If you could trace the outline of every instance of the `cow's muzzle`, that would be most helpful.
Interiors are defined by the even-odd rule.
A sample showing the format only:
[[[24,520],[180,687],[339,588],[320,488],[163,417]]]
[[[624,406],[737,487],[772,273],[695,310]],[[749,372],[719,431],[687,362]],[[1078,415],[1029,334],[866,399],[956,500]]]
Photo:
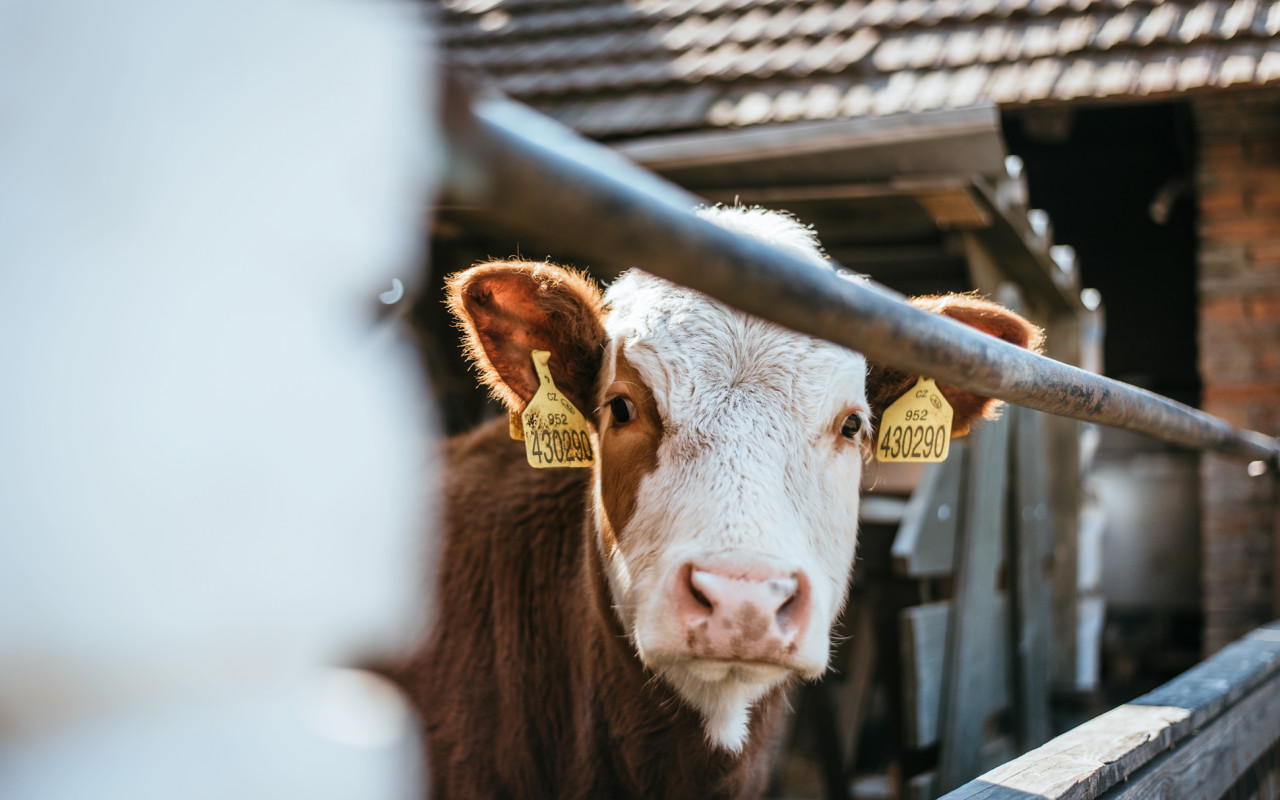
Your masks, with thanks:
[[[730,562],[707,565],[688,563],[676,571],[668,592],[684,645],[684,656],[697,659],[791,666],[810,620],[812,602],[809,581],[804,572]]]

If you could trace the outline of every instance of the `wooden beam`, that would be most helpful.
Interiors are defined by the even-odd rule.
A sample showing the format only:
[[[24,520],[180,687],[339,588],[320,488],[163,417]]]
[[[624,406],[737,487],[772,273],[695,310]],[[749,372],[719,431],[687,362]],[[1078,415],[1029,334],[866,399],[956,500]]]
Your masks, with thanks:
[[[1053,597],[1045,565],[1052,553],[1052,531],[1049,508],[1047,450],[1039,412],[1017,407],[1006,408],[1013,431],[1013,464],[1010,470],[1012,485],[1007,544],[1015,612],[1012,617],[1014,653],[1015,727],[1019,748],[1024,751],[1040,745],[1051,737],[1051,726],[1049,714],[1050,656]]]
[[[995,174],[1002,172],[1005,153],[999,132],[999,112],[993,105],[965,109],[840,120],[806,121],[732,129],[657,136],[617,143],[613,149],[632,160],[656,172],[680,172],[715,166],[732,166],[807,158],[823,158],[829,162],[838,154],[855,165],[860,178],[920,173],[919,164],[928,165],[927,171],[938,172],[938,164],[946,164],[965,171]]]
[[[1233,773],[1232,782],[1250,763],[1245,761],[1228,770],[1229,759],[1206,754],[1228,752],[1215,749],[1215,743],[1253,741],[1246,749],[1274,745],[1277,736],[1267,727],[1247,726],[1243,721],[1270,712],[1269,726],[1280,718],[1270,705],[1280,679],[1280,623],[1272,623],[1233,643],[1199,665],[1145,696],[1112,710],[987,773],[944,796],[943,800],[1027,800],[1030,796],[1047,800],[1093,800],[1127,780],[1144,781],[1144,768],[1176,770],[1184,768],[1164,766],[1186,749],[1193,760],[1207,761],[1206,766]],[[1226,723],[1202,750],[1194,749],[1197,731],[1206,731],[1220,719]],[[1220,797],[1214,793],[1184,792],[1177,783],[1176,797]],[[1239,733],[1225,733],[1234,726]]]
[[[948,600],[905,608],[901,613],[901,632],[904,681],[904,738],[910,747],[920,750],[938,742],[940,706],[940,693],[945,673],[945,640],[951,619],[952,605]],[[1009,706],[1006,642],[1002,636],[993,641],[994,650],[991,660],[993,671],[990,677],[991,703],[993,710]],[[1007,617],[1006,597],[998,596],[994,608],[996,628],[1003,628]]]
[[[998,651],[994,641],[1007,635],[996,619],[997,585],[1003,549],[1009,426],[1004,418],[986,424],[975,433],[962,496],[961,524],[957,532],[955,583],[952,618],[947,637],[947,667],[943,681],[939,770],[940,787],[947,791],[980,773],[980,753],[988,717],[995,706],[995,691],[989,682],[997,672],[992,662]]]
[[[1085,311],[1079,296],[1079,287],[1073,286],[1049,255],[1047,246],[1052,242],[1042,242],[1031,232],[1029,222],[1023,217],[1018,216],[1023,210],[1015,208],[1006,214],[997,201],[994,190],[981,179],[974,182],[974,195],[991,215],[994,224],[971,234],[990,252],[1008,279],[1017,283],[1025,295],[1029,304],[1048,307],[1055,313],[1063,312],[1078,313]]]
[[[1053,534],[1053,631],[1051,653],[1051,680],[1055,690],[1076,691],[1080,690],[1078,668],[1081,594],[1078,586],[1081,479],[1080,422],[1062,417],[1050,417],[1043,420],[1047,452],[1052,453],[1048,473],[1050,516]],[[1081,355],[1081,330],[1079,317],[1068,312],[1053,317],[1046,346],[1050,356],[1066,363],[1079,364]]]
[[[1242,700],[1179,748],[1165,752],[1124,784],[1111,800],[1159,800],[1174,794],[1178,797],[1222,798],[1255,761],[1273,747],[1280,738],[1280,681],[1271,680]]]
[[[953,442],[947,462],[926,466],[915,492],[907,502],[892,548],[894,570],[899,576],[915,578],[946,575],[954,570],[956,533],[960,518],[961,484],[967,461],[967,446],[961,441]]]

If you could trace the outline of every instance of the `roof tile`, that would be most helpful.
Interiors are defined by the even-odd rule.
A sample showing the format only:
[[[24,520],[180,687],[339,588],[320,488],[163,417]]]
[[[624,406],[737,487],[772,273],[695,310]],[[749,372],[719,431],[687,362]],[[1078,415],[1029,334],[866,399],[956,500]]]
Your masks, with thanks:
[[[1208,88],[1280,83],[1280,0],[757,0],[440,0],[440,38],[456,60],[491,76],[499,88],[544,110],[588,134],[610,136],[804,118],[817,119],[965,106],[986,102],[1017,104],[1123,96],[1142,97]]]
[[[1177,83],[1178,60],[1171,55],[1163,59],[1152,60],[1142,65],[1138,76],[1137,93],[1143,95],[1163,94],[1176,91]]]
[[[1172,33],[1179,19],[1181,10],[1177,4],[1172,3],[1159,6],[1144,16],[1133,36],[1134,43],[1141,45],[1147,45],[1155,41],[1167,39]]]
[[[1092,61],[1085,59],[1071,60],[1057,82],[1052,95],[1052,99],[1063,100],[1073,100],[1090,96],[1094,85],[1096,69]]]
[[[1259,62],[1256,77],[1259,82],[1280,81],[1280,50],[1276,50],[1274,43],[1264,52]]]

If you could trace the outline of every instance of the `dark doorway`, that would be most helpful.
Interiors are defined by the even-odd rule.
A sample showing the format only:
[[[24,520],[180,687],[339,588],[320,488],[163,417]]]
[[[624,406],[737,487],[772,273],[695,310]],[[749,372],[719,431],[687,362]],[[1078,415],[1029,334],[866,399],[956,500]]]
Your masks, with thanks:
[[[1100,290],[1106,313],[1106,374],[1195,406],[1200,402],[1200,384],[1197,372],[1196,283],[1196,233],[1192,118],[1186,103],[1155,103],[1133,106],[1008,111],[1003,117],[1003,130],[1009,151],[1024,160],[1031,206],[1047,210],[1053,222],[1055,241],[1076,248],[1083,285]]]

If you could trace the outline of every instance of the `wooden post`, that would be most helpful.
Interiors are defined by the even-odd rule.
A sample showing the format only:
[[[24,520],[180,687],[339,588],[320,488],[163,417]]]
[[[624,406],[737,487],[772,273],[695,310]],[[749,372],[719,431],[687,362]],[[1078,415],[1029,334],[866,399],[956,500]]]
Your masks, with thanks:
[[[1012,465],[1009,471],[1012,485],[1007,550],[1011,576],[1010,585],[1015,599],[1010,616],[1013,662],[1015,724],[1019,749],[1025,751],[1044,743],[1051,735],[1049,712],[1049,651],[1051,643],[1052,593],[1045,567],[1052,548],[1052,530],[1048,505],[1047,458],[1039,411],[1012,407],[1005,410],[1013,429]]]
[[[1047,452],[1054,454],[1048,464],[1049,506],[1053,537],[1053,623],[1051,675],[1055,687],[1074,692],[1078,685],[1078,640],[1080,592],[1078,584],[1079,556],[1080,455],[1079,422],[1062,417],[1050,417],[1043,420]],[[1079,363],[1081,328],[1077,318],[1067,313],[1054,318],[1047,342],[1048,355],[1068,363]]]
[[[997,584],[1003,548],[1009,425],[1005,419],[985,424],[975,435],[971,453],[971,466],[965,481],[961,524],[957,533],[956,552],[955,594],[947,641],[947,667],[942,690],[940,788],[947,791],[978,775],[986,720],[994,706],[996,693],[990,682],[997,672],[990,663],[997,650],[993,643],[1006,634],[996,622]]]

